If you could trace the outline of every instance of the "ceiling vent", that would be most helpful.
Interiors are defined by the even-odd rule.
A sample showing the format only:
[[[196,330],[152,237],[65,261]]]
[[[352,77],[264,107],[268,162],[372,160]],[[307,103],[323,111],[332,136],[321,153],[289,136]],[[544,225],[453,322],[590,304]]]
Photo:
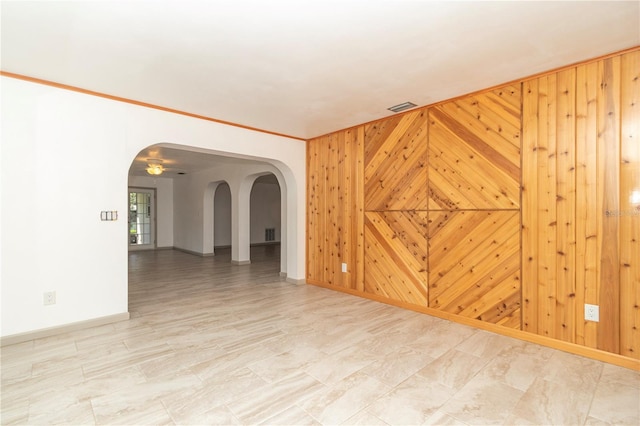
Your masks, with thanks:
[[[411,102],[406,102],[393,106],[387,109],[389,110],[396,113],[400,112],[416,107],[417,105]]]

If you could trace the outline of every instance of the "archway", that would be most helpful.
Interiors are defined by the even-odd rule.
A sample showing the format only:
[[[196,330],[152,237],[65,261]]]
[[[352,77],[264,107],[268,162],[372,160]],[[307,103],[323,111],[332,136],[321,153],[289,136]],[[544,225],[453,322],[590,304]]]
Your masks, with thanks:
[[[177,173],[167,176],[173,178],[173,247],[191,253],[205,256],[214,254],[215,238],[215,199],[217,190],[220,185],[228,186],[232,201],[232,220],[238,220],[239,215],[246,215],[246,228],[231,225],[236,231],[232,233],[231,243],[232,249],[232,261],[239,264],[250,261],[249,247],[251,243],[249,222],[250,194],[256,179],[268,175],[271,183],[280,189],[280,220],[275,232],[280,237],[281,261],[280,267],[281,275],[291,282],[298,283],[305,281],[298,276],[305,271],[299,267],[304,254],[293,248],[303,245],[298,240],[303,237],[304,229],[300,220],[304,218],[304,212],[297,203],[300,186],[296,181],[294,174],[286,165],[277,161],[261,158],[233,155],[228,153],[172,144],[157,144],[146,149],[152,149],[162,155],[163,150],[179,151],[179,157],[194,156],[201,162],[211,158],[213,162],[209,167],[202,167],[190,172],[180,172],[179,162],[167,161],[173,171]],[[134,160],[131,171],[139,161],[138,169],[143,169],[146,153],[144,149]],[[246,249],[241,247],[240,241],[246,242]],[[258,181],[260,185],[266,183]]]
[[[213,232],[214,240],[214,254],[216,249],[223,248],[231,248],[231,193],[228,183],[224,182],[218,185],[215,191],[214,198],[214,228]]]
[[[252,246],[261,245],[272,245],[280,243],[281,217],[281,200],[280,187],[276,177],[271,173],[258,177],[254,182],[250,194],[250,243]]]

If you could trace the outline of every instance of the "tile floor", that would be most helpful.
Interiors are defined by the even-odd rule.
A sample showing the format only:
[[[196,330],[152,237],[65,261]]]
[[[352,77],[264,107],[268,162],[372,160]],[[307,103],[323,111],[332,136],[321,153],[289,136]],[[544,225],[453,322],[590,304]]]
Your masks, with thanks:
[[[166,424],[411,425],[542,424],[595,425],[640,423],[640,373],[416,313],[320,288],[287,284],[278,278],[278,251],[273,247],[260,247],[253,250],[251,266],[231,266],[228,251],[213,258],[202,258],[175,251],[139,252],[130,253],[130,303],[131,320],[4,347],[1,351],[1,424]]]

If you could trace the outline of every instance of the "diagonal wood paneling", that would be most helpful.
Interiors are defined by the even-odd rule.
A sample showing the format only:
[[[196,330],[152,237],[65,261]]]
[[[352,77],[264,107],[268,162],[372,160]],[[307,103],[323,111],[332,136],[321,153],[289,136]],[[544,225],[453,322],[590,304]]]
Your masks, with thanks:
[[[520,175],[520,104],[521,92],[519,85],[506,87],[477,95],[459,99],[430,108],[429,113],[429,152],[428,156],[429,168],[429,208],[436,210],[473,209],[513,209],[519,207]]]
[[[428,228],[429,242],[429,307],[467,317],[474,318],[515,328],[520,328],[520,262],[519,211],[430,211]]]
[[[364,175],[365,209],[370,211],[397,210],[426,210],[427,206],[426,186],[427,182],[426,155],[427,141],[426,110],[418,110],[365,126],[365,138],[364,153],[365,163]]]
[[[395,300],[419,305],[426,306],[428,301],[427,270],[426,212],[408,211],[400,212],[365,212],[365,292]]]

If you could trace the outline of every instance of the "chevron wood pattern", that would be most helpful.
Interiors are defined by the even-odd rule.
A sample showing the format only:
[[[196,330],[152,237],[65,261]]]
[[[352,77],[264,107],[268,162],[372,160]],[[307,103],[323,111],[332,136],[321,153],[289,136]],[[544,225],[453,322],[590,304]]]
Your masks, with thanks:
[[[429,244],[429,307],[464,316],[516,328],[520,328],[520,262],[519,211],[430,211],[428,228]]]
[[[520,111],[521,93],[519,85],[512,85],[474,96],[466,97],[430,108],[429,113],[429,168],[429,208],[446,210],[461,209],[511,209],[519,207],[520,187]]]
[[[418,305],[426,306],[428,301],[427,272],[427,244],[426,235],[427,213],[423,211],[404,211],[400,212],[365,212],[365,292],[385,297],[390,299]]]
[[[364,155],[365,163],[364,175],[365,209],[369,211],[410,210],[426,210],[427,206],[426,188],[427,182],[426,154],[427,142],[427,123],[425,110],[418,110],[370,124],[365,126],[365,136]]]

